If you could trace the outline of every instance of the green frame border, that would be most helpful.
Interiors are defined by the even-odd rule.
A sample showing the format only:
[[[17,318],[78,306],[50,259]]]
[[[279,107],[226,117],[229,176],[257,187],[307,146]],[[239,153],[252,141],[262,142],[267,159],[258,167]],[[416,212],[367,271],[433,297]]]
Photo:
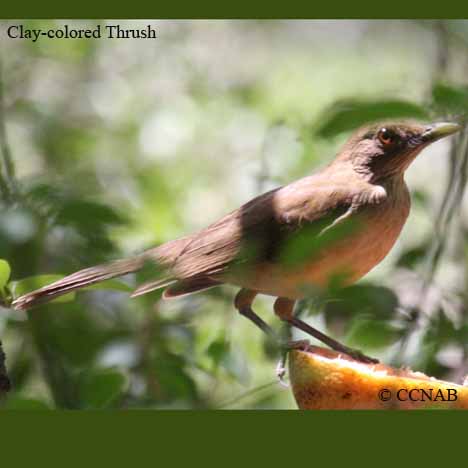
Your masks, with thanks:
[[[419,465],[428,460],[434,462],[450,462],[457,448],[463,450],[466,437],[467,413],[454,411],[376,412],[307,412],[281,411],[244,412],[144,411],[96,412],[68,412],[0,411],[1,461],[6,468],[9,457],[17,467],[24,459],[37,463],[42,456],[48,465],[58,459],[67,465],[103,461],[108,465],[116,461],[128,465],[179,463],[183,460],[193,466],[197,461],[248,465],[256,463],[319,463],[334,464],[340,461],[348,464],[353,462],[379,464],[384,461],[407,465],[412,455]],[[251,2],[223,3],[206,1],[189,4],[127,2],[123,4],[104,5],[86,0],[81,2],[44,1],[31,4],[4,2],[0,15],[3,19],[24,18],[172,18],[394,18],[468,18],[468,4],[451,0],[438,5],[420,4],[398,0],[385,4],[374,2],[330,4],[326,2],[311,2],[298,5],[287,3],[265,5]]]
[[[4,19],[17,19],[21,18],[36,19],[42,18],[79,19],[94,19],[105,18],[114,19],[161,18],[181,19],[216,18],[250,18],[291,19],[296,18],[361,19],[371,19],[375,18],[388,19],[423,18],[427,19],[442,18],[450,19],[457,18],[468,18],[468,5],[458,0],[447,0],[442,3],[413,2],[406,0],[395,0],[385,3],[367,0],[347,2],[275,2],[263,3],[250,1],[222,2],[211,0],[199,0],[195,2],[150,2],[142,0],[109,4],[86,0],[78,2],[65,2],[57,0],[44,0],[36,3],[12,2],[3,2],[0,15]]]
[[[379,465],[384,461],[399,466],[408,466],[412,454],[420,467],[425,461],[450,463],[457,448],[463,450],[466,439],[466,413],[441,411],[389,412],[298,412],[244,412],[125,411],[119,412],[7,412],[0,412],[0,435],[2,439],[2,463],[5,467],[7,458],[11,457],[15,467],[22,462],[30,460],[36,465],[41,457],[49,465],[59,459],[64,466],[102,461],[108,466],[115,463],[136,466],[151,464],[157,466],[178,466],[182,461],[192,466],[196,463],[241,466],[271,463],[289,466],[294,463],[335,466],[339,463],[353,463]]]

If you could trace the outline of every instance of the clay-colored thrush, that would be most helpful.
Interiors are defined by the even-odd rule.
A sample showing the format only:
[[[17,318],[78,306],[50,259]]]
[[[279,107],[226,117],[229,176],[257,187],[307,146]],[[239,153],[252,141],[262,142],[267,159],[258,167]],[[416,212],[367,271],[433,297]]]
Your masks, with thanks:
[[[242,287],[235,299],[235,307],[264,331],[272,333],[270,327],[250,308],[255,296],[260,293],[277,297],[274,309],[279,318],[319,339],[334,349],[364,361],[374,361],[358,351],[351,349],[328,337],[293,315],[294,301],[307,295],[311,287],[326,288],[333,279],[340,278],[342,284],[348,285],[360,279],[384,258],[397,240],[410,211],[410,196],[404,180],[404,172],[422,149],[439,139],[457,132],[462,127],[453,123],[420,124],[411,122],[372,124],[357,131],[344,146],[334,161],[319,172],[259,196],[197,233],[161,245],[132,258],[82,270],[52,284],[18,298],[12,305],[17,309],[26,309],[76,289],[139,270],[148,260],[165,268],[166,277],[139,286],[132,295],[137,296],[164,287],[164,298],[182,296],[226,283]]]

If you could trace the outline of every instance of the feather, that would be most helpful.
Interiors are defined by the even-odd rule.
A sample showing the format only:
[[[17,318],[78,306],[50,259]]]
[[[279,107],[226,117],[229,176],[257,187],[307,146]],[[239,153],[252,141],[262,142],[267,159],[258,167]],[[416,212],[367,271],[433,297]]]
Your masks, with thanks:
[[[222,284],[221,282],[204,277],[199,278],[194,278],[177,282],[172,286],[166,289],[163,294],[163,298],[166,299],[183,296],[211,288]]]

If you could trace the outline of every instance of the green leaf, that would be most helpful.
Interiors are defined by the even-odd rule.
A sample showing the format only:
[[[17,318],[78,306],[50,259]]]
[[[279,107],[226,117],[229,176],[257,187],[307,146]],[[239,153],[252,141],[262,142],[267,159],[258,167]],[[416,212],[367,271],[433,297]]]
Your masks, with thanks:
[[[4,290],[3,289],[7,284],[10,277],[11,271],[9,264],[6,260],[0,259],[0,290]]]
[[[327,324],[336,320],[340,321],[359,316],[365,315],[372,316],[377,319],[392,319],[399,304],[397,296],[391,289],[381,286],[376,286],[370,283],[360,283],[341,289],[331,291],[331,296],[324,306],[324,313]]]
[[[353,324],[346,340],[351,346],[373,349],[384,348],[394,343],[402,336],[403,330],[384,320],[376,320],[375,318],[363,317],[359,317],[353,321]]]
[[[197,386],[193,378],[185,369],[186,361],[183,357],[167,352],[160,353],[155,353],[151,363],[151,368],[158,380],[162,400],[167,402],[188,399],[195,401],[199,400]]]
[[[15,299],[25,294],[50,284],[63,278],[63,275],[51,274],[44,274],[46,275],[41,275],[29,277],[11,283],[11,290],[14,299]],[[70,292],[70,293],[60,296],[50,302],[59,302],[61,303],[73,301],[75,297],[75,292]]]
[[[415,267],[419,263],[424,262],[428,254],[430,247],[429,243],[425,241],[425,243],[416,247],[407,250],[402,253],[399,258],[397,262],[397,266],[405,267],[410,269]]]
[[[209,346],[207,350],[207,354],[212,358],[214,366],[218,367],[224,358],[230,351],[230,346],[228,342],[222,337],[212,342]]]
[[[442,83],[437,83],[432,90],[433,105],[440,111],[460,113],[459,112],[466,114],[466,110],[468,106],[468,87],[458,87],[449,85]]]
[[[317,127],[316,132],[319,136],[327,138],[335,136],[343,132],[351,131],[367,123],[380,120],[400,118],[407,118],[426,119],[429,115],[424,108],[417,104],[410,102],[398,100],[387,100],[365,101],[349,99],[337,102],[328,108],[320,118]]]
[[[279,259],[282,264],[290,267],[303,265],[305,257],[309,259],[320,255],[327,248],[343,240],[363,228],[362,223],[353,218],[349,218],[345,221],[337,224],[333,229],[324,229],[328,226],[343,213],[339,208],[329,215],[324,217],[316,222],[302,228],[297,232],[290,235],[282,247],[280,253]]]
[[[62,206],[57,215],[56,223],[62,225],[71,225],[87,231],[92,231],[98,225],[120,225],[125,224],[125,218],[114,209],[106,205],[92,201],[79,200],[75,199],[69,199],[64,201]]]
[[[79,394],[81,400],[85,408],[102,409],[111,406],[124,392],[128,384],[127,379],[124,375],[117,371],[110,369],[96,370],[86,372],[82,377],[79,387]]]

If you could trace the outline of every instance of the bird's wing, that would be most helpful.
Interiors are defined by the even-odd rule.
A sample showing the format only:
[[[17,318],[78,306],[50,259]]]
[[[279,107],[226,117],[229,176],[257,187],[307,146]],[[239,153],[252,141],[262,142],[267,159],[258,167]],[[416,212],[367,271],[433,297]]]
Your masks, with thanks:
[[[178,254],[172,266],[173,276],[179,279],[203,276],[216,277],[234,265],[274,261],[284,257],[284,253],[291,249],[285,249],[294,239],[296,247],[302,245],[301,234],[307,232],[307,239],[316,237],[324,230],[349,211],[355,198],[355,194],[363,191],[363,184],[358,181],[354,184],[346,177],[335,177],[332,183],[325,173],[305,178],[283,187],[268,192],[252,200],[195,235],[191,239]]]

